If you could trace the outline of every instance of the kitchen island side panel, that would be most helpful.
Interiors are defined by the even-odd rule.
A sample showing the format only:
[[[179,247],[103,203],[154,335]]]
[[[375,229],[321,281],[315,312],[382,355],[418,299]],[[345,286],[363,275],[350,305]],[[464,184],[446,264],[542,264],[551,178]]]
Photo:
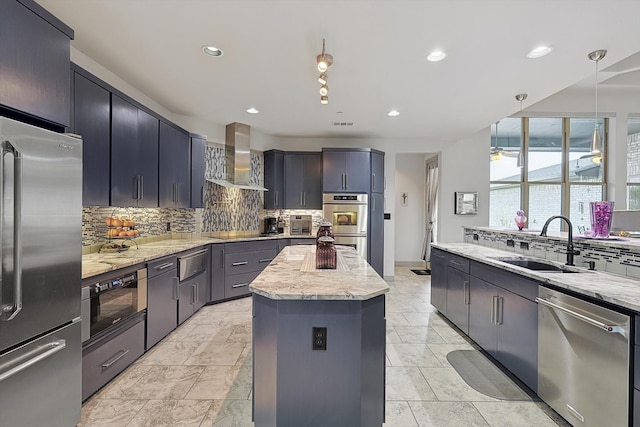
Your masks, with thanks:
[[[345,427],[382,425],[384,406],[384,363],[385,339],[384,316],[384,295],[368,300],[272,300],[254,293],[254,419],[256,427],[273,427],[326,426]],[[312,327],[327,327],[326,350],[312,350]]]
[[[277,426],[276,416],[277,392],[277,337],[277,301],[258,295],[253,293],[253,369],[252,375],[253,381],[253,414],[252,418],[256,426]]]

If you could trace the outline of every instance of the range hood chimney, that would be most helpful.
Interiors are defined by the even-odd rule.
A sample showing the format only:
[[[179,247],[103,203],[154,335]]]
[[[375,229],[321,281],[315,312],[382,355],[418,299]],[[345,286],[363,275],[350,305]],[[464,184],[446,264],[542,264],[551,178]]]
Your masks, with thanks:
[[[267,189],[250,184],[251,171],[250,148],[250,126],[242,123],[236,122],[226,125],[225,140],[226,174],[226,181],[209,179],[213,183],[229,188],[234,188],[247,189],[261,191],[268,191]]]

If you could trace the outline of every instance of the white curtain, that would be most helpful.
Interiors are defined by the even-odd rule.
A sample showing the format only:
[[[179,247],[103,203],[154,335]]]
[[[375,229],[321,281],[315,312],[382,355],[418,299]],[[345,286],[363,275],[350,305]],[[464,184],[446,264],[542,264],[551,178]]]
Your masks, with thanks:
[[[427,161],[426,166],[425,206],[425,236],[423,244],[422,259],[429,263],[431,248],[431,244],[437,242],[437,197],[439,184],[438,163],[437,159]]]

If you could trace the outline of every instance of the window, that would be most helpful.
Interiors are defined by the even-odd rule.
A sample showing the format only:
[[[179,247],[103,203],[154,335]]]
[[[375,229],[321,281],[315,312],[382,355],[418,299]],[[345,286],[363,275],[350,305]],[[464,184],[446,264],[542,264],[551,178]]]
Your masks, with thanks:
[[[517,209],[524,209],[528,218],[528,228],[539,230],[550,216],[561,215],[569,217],[576,228],[575,232],[581,232],[590,227],[589,202],[602,200],[606,197],[605,176],[608,120],[600,119],[597,123],[603,142],[603,155],[591,155],[590,144],[594,128],[594,120],[578,118],[510,118],[499,121],[497,132],[492,128],[490,179],[490,226],[515,228],[514,216]],[[633,190],[640,194],[640,119],[638,125],[637,187]],[[549,231],[559,231],[565,224],[555,220],[550,226]],[[522,151],[521,168],[517,166],[517,156],[511,153]],[[640,196],[636,204],[640,207]]]
[[[627,209],[632,210],[636,210],[640,209],[640,118],[628,118],[627,146]]]

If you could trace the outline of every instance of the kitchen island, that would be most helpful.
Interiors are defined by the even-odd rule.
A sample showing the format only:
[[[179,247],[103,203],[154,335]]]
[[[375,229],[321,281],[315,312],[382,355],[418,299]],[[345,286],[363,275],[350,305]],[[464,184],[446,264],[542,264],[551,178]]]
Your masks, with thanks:
[[[338,270],[315,270],[315,246],[286,247],[252,283],[250,288],[253,293],[253,388],[254,420],[256,427],[321,426],[381,426],[384,420],[385,360],[385,294],[390,288],[371,267],[352,248],[338,247]]]

